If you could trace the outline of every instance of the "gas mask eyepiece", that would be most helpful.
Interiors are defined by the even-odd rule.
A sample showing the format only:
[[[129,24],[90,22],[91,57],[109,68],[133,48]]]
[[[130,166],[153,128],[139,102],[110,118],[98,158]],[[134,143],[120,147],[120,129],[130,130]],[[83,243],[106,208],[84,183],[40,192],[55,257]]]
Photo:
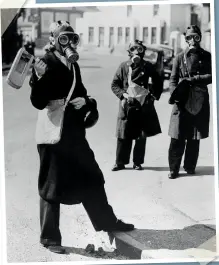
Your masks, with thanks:
[[[130,47],[129,51],[133,53],[133,52],[137,51],[136,52],[141,54],[142,53],[144,52],[144,48],[141,46],[134,46]]]
[[[196,34],[194,35],[189,35],[185,36],[185,38],[187,42],[192,40],[193,39],[196,43],[197,41],[197,43],[201,41],[201,39],[200,35]]]
[[[79,44],[80,39],[78,34],[74,33],[69,33],[69,31],[66,35],[64,32],[58,37],[59,44],[63,46],[67,45],[71,43],[76,46],[77,45]]]

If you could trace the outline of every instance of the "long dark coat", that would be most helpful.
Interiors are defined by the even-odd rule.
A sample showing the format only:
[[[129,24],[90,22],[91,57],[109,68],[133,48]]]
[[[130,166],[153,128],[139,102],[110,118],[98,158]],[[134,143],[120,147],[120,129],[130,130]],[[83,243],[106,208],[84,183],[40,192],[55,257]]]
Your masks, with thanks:
[[[40,196],[47,201],[52,202],[58,202],[64,204],[75,204],[81,202],[81,196],[86,187],[90,187],[100,185],[104,185],[104,177],[95,159],[93,151],[91,150],[87,141],[85,132],[84,119],[87,109],[91,107],[90,102],[87,96],[87,92],[82,82],[79,66],[75,62],[76,82],[75,90],[72,95],[71,99],[78,97],[85,97],[87,105],[76,111],[71,104],[68,105],[65,112],[62,136],[61,140],[57,144],[51,145],[43,144],[37,145],[40,158],[40,165],[38,186]],[[45,55],[43,59],[48,65],[48,71],[38,80],[34,71],[30,80],[30,85],[32,89],[30,98],[33,106],[40,110],[45,108],[50,100],[66,98],[73,82],[73,72],[67,67],[50,51]]]
[[[169,134],[170,137],[175,139],[184,138],[197,140],[207,138],[209,134],[210,107],[209,100],[209,95],[207,85],[211,83],[212,81],[211,57],[210,53],[201,48],[194,54],[187,48],[186,50],[178,54],[174,60],[169,86],[171,95],[175,89],[180,81],[184,78],[189,78],[188,71],[189,71],[193,84],[197,84],[198,85],[206,90],[205,96],[202,108],[198,114],[194,116],[189,113],[183,108],[176,104],[174,104],[170,119]],[[184,53],[185,53],[188,69],[186,66],[184,58]]]
[[[111,88],[113,92],[120,100],[119,107],[119,111],[117,120],[116,137],[121,139],[125,139],[126,137],[127,121],[128,123],[127,117],[122,107],[121,102],[123,98],[123,93],[127,92],[128,86],[128,78],[129,66],[133,66],[132,65],[131,59],[122,63],[117,70],[112,81]],[[143,60],[141,67],[138,68],[137,71],[133,71],[134,76],[132,77],[132,81],[141,86],[145,88],[148,88],[149,77],[151,77],[153,86],[150,89],[151,94],[155,97],[156,100],[160,100],[159,99],[163,90],[163,86],[162,81],[159,75],[155,70],[151,63]],[[152,103],[146,99],[142,107],[143,113],[142,125],[142,129],[146,137],[154,136],[161,133],[161,129],[158,117],[153,103]]]

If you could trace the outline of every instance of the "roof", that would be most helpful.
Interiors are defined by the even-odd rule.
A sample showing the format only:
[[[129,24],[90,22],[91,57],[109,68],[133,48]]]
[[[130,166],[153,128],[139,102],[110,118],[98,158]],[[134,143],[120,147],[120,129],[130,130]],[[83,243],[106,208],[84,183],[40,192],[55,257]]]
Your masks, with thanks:
[[[81,13],[88,12],[99,12],[99,9],[95,6],[77,6],[75,7],[52,7],[40,8],[39,7],[40,11],[50,10],[48,11],[53,11],[70,12],[83,12]]]

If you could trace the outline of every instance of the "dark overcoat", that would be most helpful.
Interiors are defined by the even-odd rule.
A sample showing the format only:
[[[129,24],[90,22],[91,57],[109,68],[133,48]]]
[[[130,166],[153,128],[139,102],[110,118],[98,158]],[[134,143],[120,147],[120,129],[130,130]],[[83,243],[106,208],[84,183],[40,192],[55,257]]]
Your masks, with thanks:
[[[170,119],[169,132],[169,136],[172,138],[177,139],[181,138],[198,140],[203,139],[208,137],[209,132],[210,109],[208,87],[206,86],[212,82],[211,55],[209,52],[201,48],[195,52],[191,51],[187,48],[176,56],[173,63],[173,66],[169,86],[171,95],[176,88],[179,82],[186,78],[192,82],[192,85],[197,85],[200,87],[204,88],[205,92],[203,105],[201,111],[197,115],[193,115],[188,112],[178,104],[175,103],[173,107]],[[186,57],[186,63],[184,58]]]
[[[127,91],[129,85],[128,80],[129,66],[133,67],[131,60],[121,63],[114,76],[111,86],[113,92],[120,100],[119,107],[119,111],[117,120],[116,137],[122,139],[126,139],[126,131],[128,122],[127,117],[125,113],[121,103],[123,98],[123,94]],[[159,100],[163,89],[163,84],[161,78],[151,63],[143,60],[139,68],[132,71],[132,81],[146,89],[148,88],[149,76],[152,80],[152,85],[150,88],[150,92],[156,100]],[[142,107],[143,116],[142,123],[142,129],[146,137],[154,136],[161,133],[161,129],[159,121],[156,110],[155,111],[154,103],[146,98],[146,99]]]
[[[93,188],[91,186],[104,185],[104,177],[95,159],[93,151],[90,148],[86,138],[86,134],[84,120],[87,110],[91,107],[87,92],[82,82],[79,66],[75,62],[76,84],[71,99],[78,97],[84,97],[87,104],[78,110],[74,109],[73,105],[69,104],[66,108],[63,125],[61,141],[56,144],[43,144],[37,145],[40,159],[40,165],[38,185],[40,196],[45,200],[51,202],[56,202],[64,204],[73,204],[80,203],[82,194],[86,187]],[[30,98],[33,106],[40,110],[45,108],[50,100],[62,99],[67,97],[73,82],[73,72],[58,59],[52,51],[45,54],[43,60],[48,64],[48,69],[44,75],[38,80],[34,70],[30,80],[30,85],[32,89]]]

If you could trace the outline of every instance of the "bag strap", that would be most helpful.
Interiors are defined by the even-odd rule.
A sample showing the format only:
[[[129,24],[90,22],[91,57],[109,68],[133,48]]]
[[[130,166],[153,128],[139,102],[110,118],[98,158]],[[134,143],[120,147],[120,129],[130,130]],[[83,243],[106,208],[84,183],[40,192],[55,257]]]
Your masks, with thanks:
[[[184,54],[184,61],[188,75],[190,76],[188,77],[191,77],[189,71],[188,67],[185,53]]]
[[[64,109],[67,105],[72,95],[74,88],[75,88],[76,80],[75,68],[73,64],[72,63],[73,71],[73,83],[71,89],[72,90],[70,90],[65,102],[64,107]]]

